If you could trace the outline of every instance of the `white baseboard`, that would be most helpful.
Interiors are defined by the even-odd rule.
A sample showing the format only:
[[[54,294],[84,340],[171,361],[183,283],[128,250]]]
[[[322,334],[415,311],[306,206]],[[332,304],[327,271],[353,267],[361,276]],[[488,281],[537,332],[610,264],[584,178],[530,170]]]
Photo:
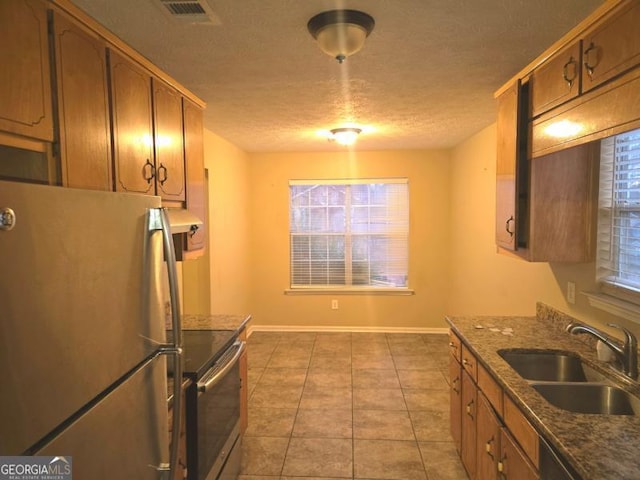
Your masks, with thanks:
[[[445,327],[438,328],[402,327],[369,327],[347,326],[301,326],[279,325],[249,325],[247,333],[249,337],[255,331],[268,332],[315,332],[319,333],[330,332],[361,333],[401,333],[424,334],[448,334],[449,329]]]

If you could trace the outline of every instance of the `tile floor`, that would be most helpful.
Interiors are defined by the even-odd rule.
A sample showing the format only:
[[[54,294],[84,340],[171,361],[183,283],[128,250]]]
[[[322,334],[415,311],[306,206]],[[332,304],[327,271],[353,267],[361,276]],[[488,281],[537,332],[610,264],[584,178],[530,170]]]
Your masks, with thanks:
[[[243,441],[241,474],[238,480],[306,480],[335,479],[402,480],[466,480],[467,476],[458,458],[449,433],[448,339],[446,335],[348,333],[291,333],[253,332],[248,342],[249,386],[249,425]]]

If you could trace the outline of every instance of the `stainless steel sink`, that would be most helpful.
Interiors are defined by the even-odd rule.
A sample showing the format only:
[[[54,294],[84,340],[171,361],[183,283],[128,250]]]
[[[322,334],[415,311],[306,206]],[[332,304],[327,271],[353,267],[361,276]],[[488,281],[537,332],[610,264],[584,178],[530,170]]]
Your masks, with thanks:
[[[574,382],[601,381],[603,376],[584,364],[579,357],[565,352],[538,350],[499,350],[498,353],[519,375],[528,380],[541,381]]]
[[[577,413],[592,414],[623,415],[638,415],[640,411],[640,400],[621,389],[610,385],[583,383],[531,383],[532,387],[536,390],[550,403],[562,409]]]

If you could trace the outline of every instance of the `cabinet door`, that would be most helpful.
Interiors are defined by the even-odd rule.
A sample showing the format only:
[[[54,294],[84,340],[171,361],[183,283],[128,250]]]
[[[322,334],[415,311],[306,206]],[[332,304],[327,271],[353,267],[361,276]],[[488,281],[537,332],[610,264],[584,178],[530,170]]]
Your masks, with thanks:
[[[53,131],[47,13],[45,4],[39,0],[2,0],[0,4],[0,73],[0,130],[42,140],[53,141]]]
[[[60,153],[63,186],[70,187],[101,190],[112,190],[111,133],[109,110],[106,55],[106,44],[69,20],[57,11],[54,17],[54,28],[58,105],[58,118],[60,129]]]
[[[461,439],[461,452],[462,462],[466,469],[470,479],[475,479],[476,473],[477,447],[477,433],[476,429],[477,407],[477,387],[466,371],[462,371],[462,416]]]
[[[185,201],[185,171],[184,162],[182,110],[182,97],[178,92],[160,80],[153,78],[153,87],[154,135],[156,179],[157,186],[155,191],[165,200]]]
[[[155,180],[156,169],[153,163],[151,80],[148,73],[130,60],[114,50],[110,50],[109,55],[111,78],[111,94],[114,146],[115,184],[116,191],[138,193],[155,194]]]
[[[476,480],[496,480],[498,472],[498,464],[500,452],[500,431],[501,427],[499,421],[486,397],[482,393],[478,393],[477,430],[477,473]]]
[[[186,247],[187,251],[201,251],[203,254],[206,243],[207,227],[206,191],[205,184],[203,132],[203,113],[200,107],[183,98],[184,129],[186,182],[186,207],[203,221],[203,225],[193,234],[187,234],[187,242]]]
[[[450,365],[449,369],[450,383],[450,430],[456,448],[459,453],[461,452],[462,401],[461,391],[462,383],[462,368],[460,364],[453,355],[449,355]]]
[[[576,42],[552,57],[541,66],[535,69],[530,80],[532,117],[535,117],[554,107],[575,97],[579,94],[581,66],[581,55],[580,43]]]
[[[500,472],[502,480],[538,480],[539,476],[537,471],[528,461],[525,454],[523,453],[504,427],[501,432],[500,444],[500,460],[498,464],[498,471]]]
[[[498,246],[510,250],[516,250],[516,170],[518,154],[518,127],[519,81],[498,97],[497,138],[496,193],[496,242]]]
[[[625,6],[611,18],[583,37],[583,62],[582,66],[583,76],[583,93],[609,80],[640,63],[640,30],[638,26],[640,22],[640,3],[636,1],[627,1]]]

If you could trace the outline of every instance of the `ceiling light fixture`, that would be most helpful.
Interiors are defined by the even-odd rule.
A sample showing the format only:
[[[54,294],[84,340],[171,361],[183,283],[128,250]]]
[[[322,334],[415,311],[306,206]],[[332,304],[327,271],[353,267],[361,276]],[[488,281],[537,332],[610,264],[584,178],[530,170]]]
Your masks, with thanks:
[[[307,25],[309,31],[316,40],[321,50],[335,58],[341,63],[348,57],[359,51],[363,46],[365,40],[374,28],[375,22],[371,15],[355,10],[331,10],[316,15],[310,19]]]
[[[338,144],[348,146],[354,144],[362,130],[358,128],[352,127],[344,127],[342,128],[337,128],[330,130],[331,135],[329,138],[330,141],[334,141]]]

